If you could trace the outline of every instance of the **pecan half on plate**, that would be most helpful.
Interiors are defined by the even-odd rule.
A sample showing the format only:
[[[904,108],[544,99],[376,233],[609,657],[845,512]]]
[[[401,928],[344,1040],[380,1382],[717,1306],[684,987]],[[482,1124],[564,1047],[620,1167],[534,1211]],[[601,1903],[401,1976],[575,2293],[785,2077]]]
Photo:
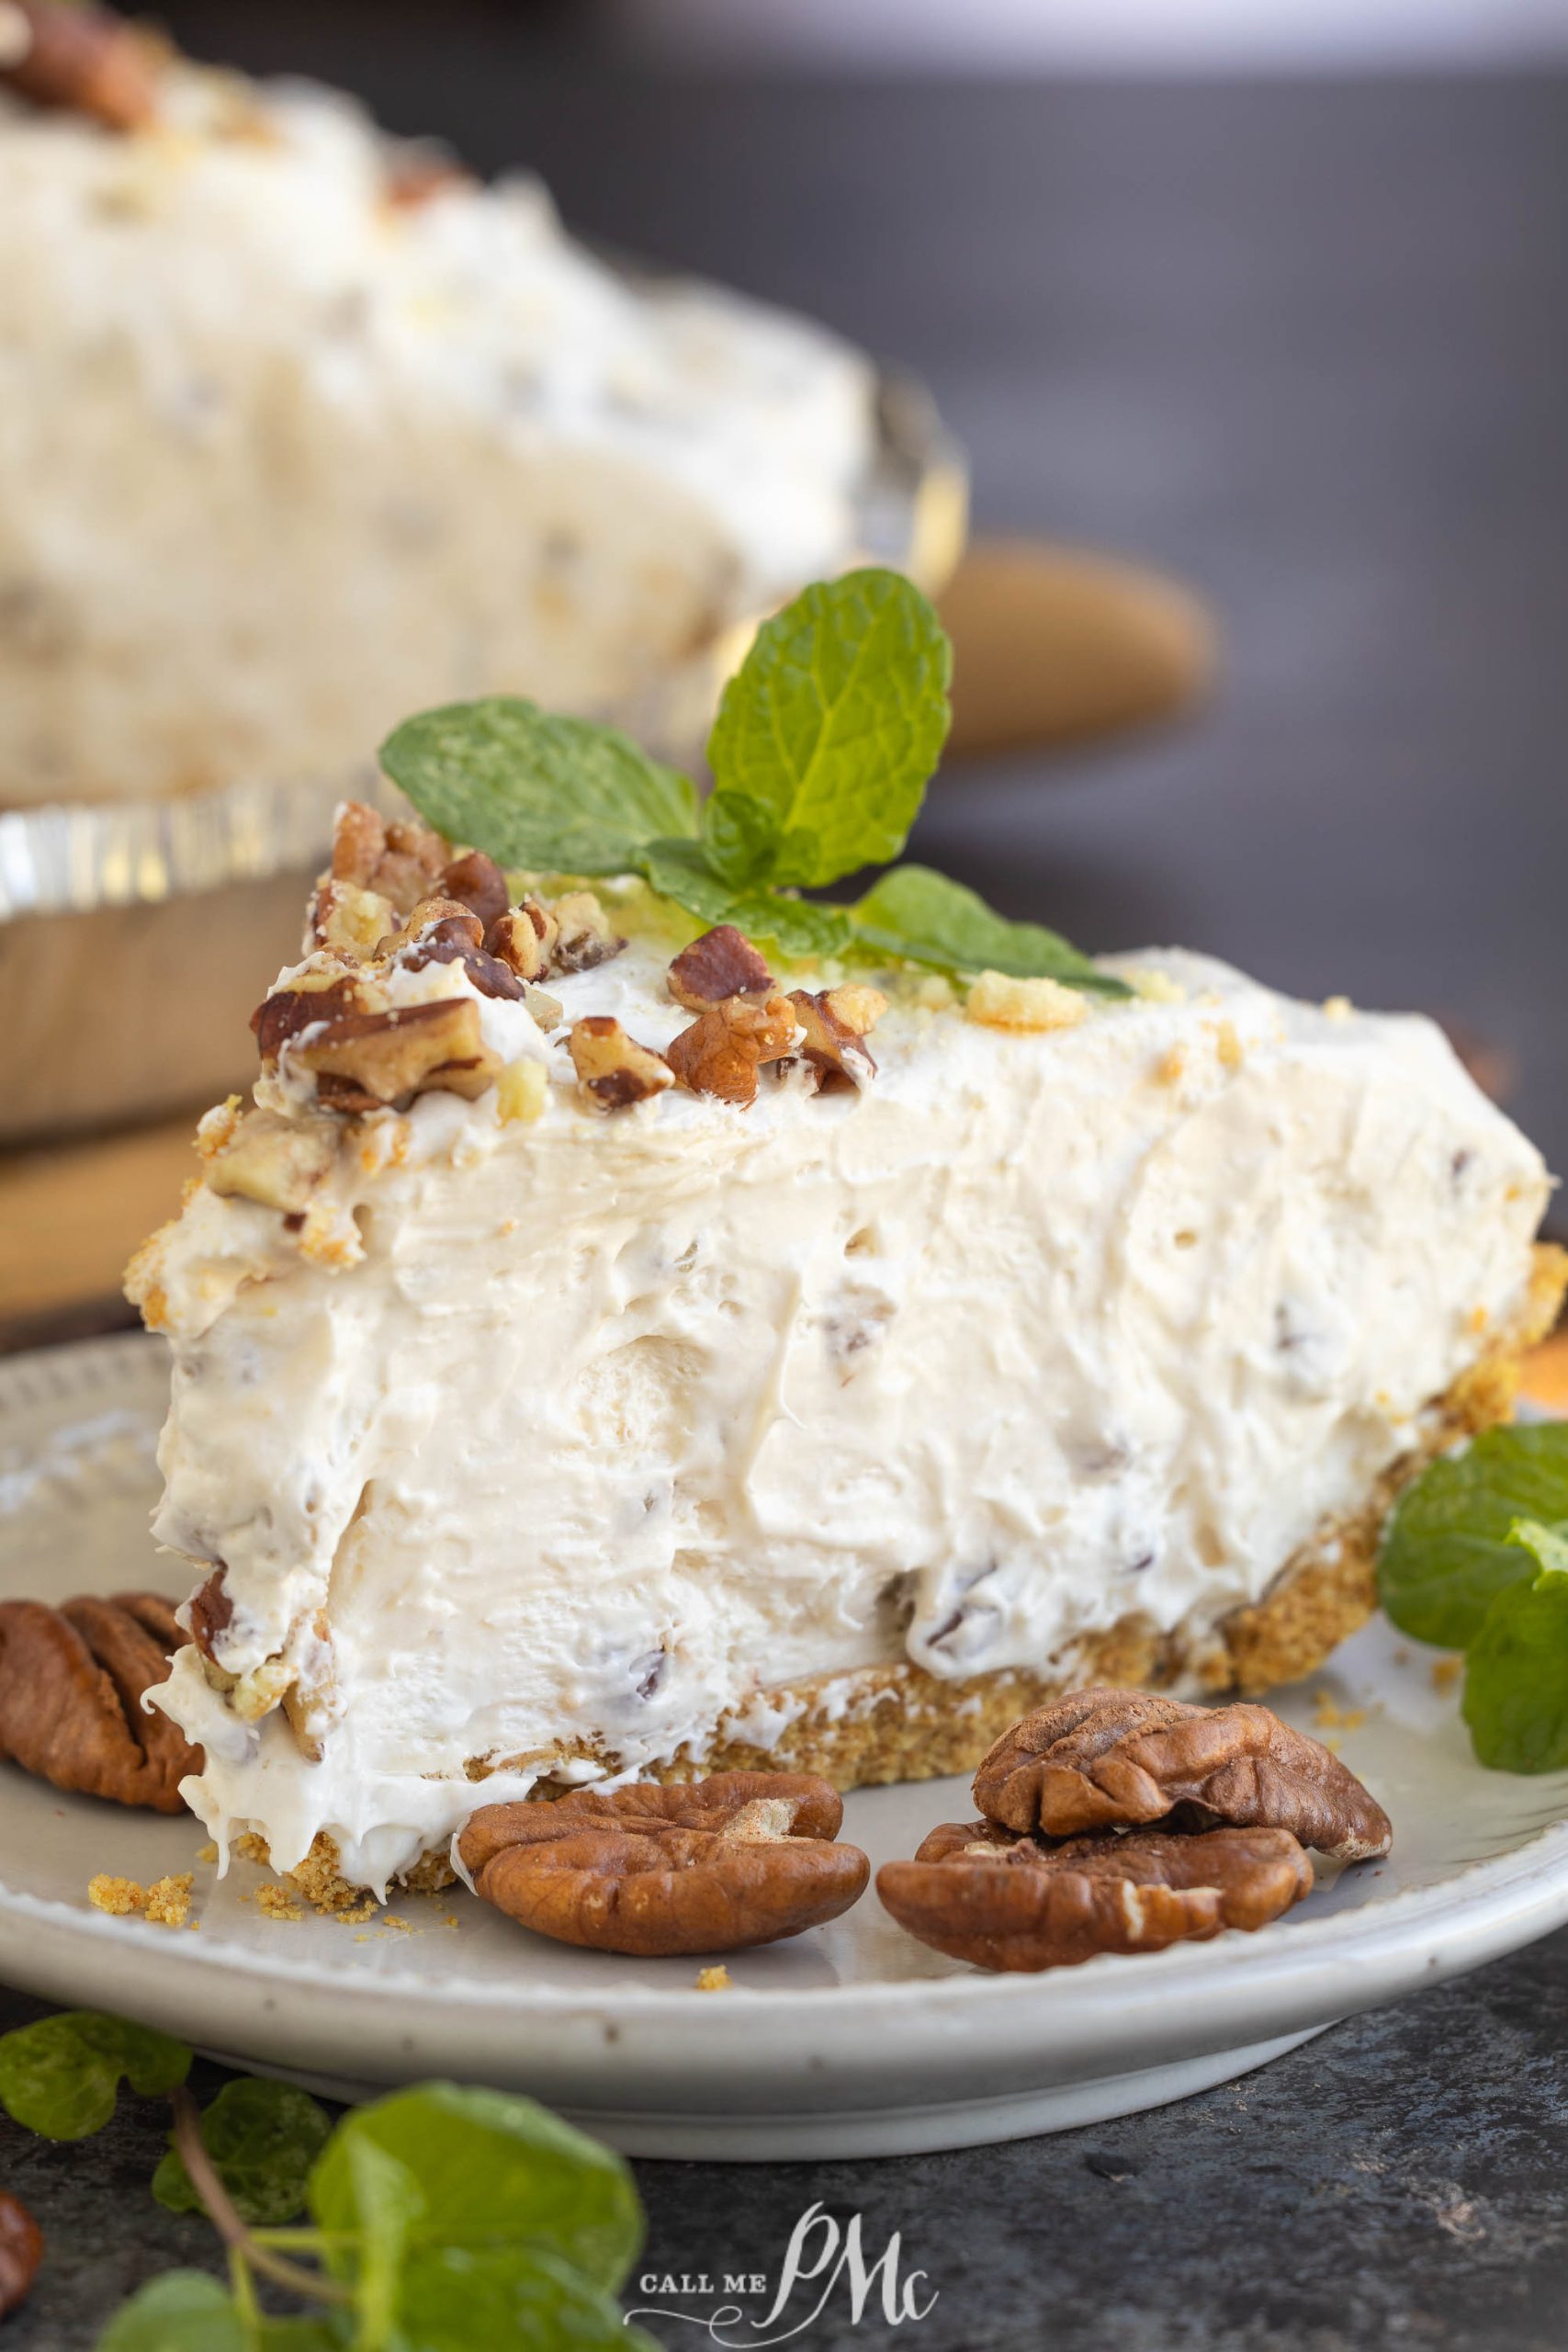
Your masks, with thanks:
[[[642,1957],[727,1951],[789,1937],[837,1917],[859,1898],[870,1875],[867,1857],[854,1847],[833,1842],[842,1816],[841,1800],[827,1782],[808,1777],[737,1771],[683,1786],[647,1786],[485,1807],[473,1815],[458,1840],[458,1852],[481,1897],[536,1932],[563,1942]]]
[[[82,1595],[56,1608],[28,1600],[0,1602],[0,1756],[64,1790],[172,1814],[184,1810],[177,1782],[201,1768],[200,1750],[191,1747],[172,1720],[158,1710],[142,1712],[143,1692],[166,1679],[172,1656],[186,1640],[166,1599],[135,1590],[108,1599]]]
[[[13,2195],[0,2189],[0,2320],[17,2308],[29,2294],[43,2254],[42,2232],[28,2209]]]
[[[926,1838],[913,1860],[888,1863],[877,1873],[877,1894],[893,1917],[918,1939],[952,1957],[1001,1971],[1033,1971],[1079,1963],[1098,1954],[1150,1952],[1182,1939],[1209,1938],[1226,1927],[1255,1930],[1311,1891],[1312,1866],[1298,1841],[1284,1829],[1224,1827],[1192,1836],[1139,1832],[1078,1837],[1054,1846],[983,1823],[943,1825]]]
[[[1011,1729],[991,1748],[974,1778],[974,1799],[988,1818],[1020,1834],[1040,1831],[1057,1838],[1097,1829],[1163,1824],[1182,1830],[1221,1823],[1288,1828],[1301,1843],[1343,1861],[1382,1857],[1393,1843],[1389,1817],[1351,1772],[1322,1745],[1291,1727],[1267,1708],[1246,1702],[1207,1709],[1137,1691],[1103,1688],[1077,1692],[1037,1711]]]

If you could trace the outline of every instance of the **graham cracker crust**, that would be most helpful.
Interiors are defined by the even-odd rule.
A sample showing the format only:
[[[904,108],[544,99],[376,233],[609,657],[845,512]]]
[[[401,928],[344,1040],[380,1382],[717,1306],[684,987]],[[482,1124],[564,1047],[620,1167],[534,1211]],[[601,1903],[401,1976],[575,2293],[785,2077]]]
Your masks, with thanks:
[[[1459,1441],[1511,1418],[1526,1351],[1553,1328],[1568,1287],[1568,1250],[1542,1242],[1535,1247],[1531,1278],[1520,1315],[1423,1414],[1419,1442],[1391,1464],[1356,1511],[1325,1521],[1285,1564],[1261,1600],[1193,1634],[1163,1634],[1135,1616],[1077,1644],[1040,1669],[1008,1668],[961,1680],[939,1679],[907,1659],[816,1677],[769,1690],[765,1701],[797,1710],[774,1744],[765,1748],[717,1728],[713,1739],[647,1775],[658,1781],[679,1781],[734,1770],[818,1774],[841,1791],[972,1771],[1000,1735],[1029,1712],[1065,1692],[1091,1683],[1255,1696],[1308,1674],[1371,1614],[1376,1603],[1376,1565],[1382,1527],[1395,1497],[1429,1460]],[[323,1833],[292,1878],[316,1905],[333,1908],[358,1898],[338,1870],[333,1842]],[[420,1888],[449,1883],[453,1875],[444,1855],[423,1855],[403,1883]],[[469,1778],[481,1783],[491,1767],[477,1759],[468,1767]]]

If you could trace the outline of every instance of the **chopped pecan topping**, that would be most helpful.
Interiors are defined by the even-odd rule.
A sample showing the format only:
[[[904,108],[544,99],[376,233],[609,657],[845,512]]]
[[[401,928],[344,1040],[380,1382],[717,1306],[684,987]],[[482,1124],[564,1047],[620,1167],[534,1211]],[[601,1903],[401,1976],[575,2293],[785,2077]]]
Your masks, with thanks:
[[[89,6],[51,5],[51,0],[8,0],[0,17],[0,82],[36,105],[82,113],[112,130],[131,130],[151,123],[157,112],[159,51],[141,30],[112,12]]]
[[[772,992],[775,984],[765,960],[744,934],[732,925],[723,923],[696,938],[671,961],[668,973],[669,994],[684,1008],[698,1012],[716,1007],[734,996]]]
[[[423,1091],[439,1088],[474,1100],[496,1079],[502,1062],[483,1043],[477,1004],[467,997],[375,1012],[345,1012],[327,1021],[310,1041],[290,1048],[291,1064],[317,1075],[319,1100],[342,1113],[372,1110],[392,1103],[400,1108]]]
[[[755,1100],[760,1066],[781,1059],[794,1049],[800,1032],[792,1000],[775,993],[765,996],[735,996],[705,1012],[671,1042],[666,1057],[680,1083],[694,1092],[707,1094],[744,1108]]]
[[[302,1214],[336,1159],[343,1131],[327,1118],[287,1119],[272,1112],[253,1109],[238,1121],[229,1139],[207,1160],[206,1182],[219,1195],[239,1195],[288,1214]]]
[[[949,1956],[997,1970],[1031,1971],[1079,1963],[1098,1954],[1151,1952],[1180,1939],[1210,1938],[1224,1928],[1256,1930],[1311,1891],[1311,1866],[1299,1842],[1286,1829],[1225,1826],[1191,1837],[1150,1831],[1077,1837],[1055,1846],[982,1823],[943,1825],[926,1838],[913,1860],[886,1864],[877,1874],[877,1893],[885,1906],[907,1931]]]
[[[404,935],[382,943],[384,951],[393,953],[401,967],[416,972],[431,964],[460,963],[480,992],[497,998],[521,1001],[526,989],[506,963],[487,952],[481,944],[483,934],[479,919],[469,910],[448,900],[432,899],[412,911]]]
[[[226,1589],[226,1568],[220,1566],[214,1569],[192,1597],[186,1606],[191,1623],[191,1636],[201,1654],[211,1663],[220,1664],[215,1645],[231,1622],[233,1611],[232,1600]]]
[[[1244,1702],[1207,1709],[1137,1691],[1093,1688],[1057,1701],[1024,1719],[993,1747],[974,1778],[975,1801],[989,1818],[1017,1832],[1066,1836],[1087,1830],[1170,1822],[1179,1828],[1222,1823],[1286,1828],[1306,1846],[1345,1861],[1382,1856],[1393,1842],[1388,1816],[1350,1771],[1322,1745],[1286,1724],[1268,1708]]]
[[[396,210],[417,210],[441,194],[475,186],[472,175],[437,149],[425,147],[417,141],[409,141],[388,155],[384,188],[386,202]]]
[[[363,962],[374,956],[389,927],[393,910],[390,901],[380,894],[328,875],[318,885],[313,900],[307,950],[320,946],[351,961]]]
[[[264,1065],[273,1066],[282,1047],[314,1023],[329,1021],[345,1012],[373,1010],[382,1001],[378,992],[358,978],[321,971],[299,974],[291,987],[276,990],[254,1011],[251,1023]]]
[[[550,1803],[518,1803],[480,1808],[461,1834],[457,1850],[481,1897],[525,1926],[561,1942],[642,1956],[726,1951],[795,1935],[840,1915],[859,1898],[870,1873],[866,1857],[856,1848],[833,1842],[843,1815],[840,1798],[825,1781],[807,1777],[737,1771],[681,1787],[634,1786],[602,1795],[584,1791]]]
[[[0,2320],[19,2307],[29,2294],[44,2252],[42,2233],[28,2210],[11,2193],[0,2189]]]
[[[439,835],[421,825],[400,820],[384,821],[377,811],[361,802],[344,803],[335,817],[332,863],[332,876],[388,898],[399,912],[404,915],[435,889],[448,857],[447,846]]]
[[[448,898],[465,903],[480,922],[481,933],[509,909],[510,896],[504,874],[497,863],[483,853],[472,852],[446,865],[441,874],[441,887]]]
[[[667,1089],[675,1082],[670,1065],[659,1055],[631,1039],[615,1018],[590,1015],[574,1023],[569,1035],[569,1048],[581,1089],[601,1110],[620,1110]]]
[[[487,950],[524,981],[536,980],[546,974],[558,929],[554,918],[536,900],[526,899],[519,909],[506,910],[491,923],[484,941]]]
[[[178,1781],[200,1768],[200,1751],[191,1748],[171,1719],[158,1711],[142,1712],[143,1692],[166,1679],[172,1656],[186,1639],[166,1600],[148,1592],[126,1592],[107,1600],[82,1595],[57,1609],[26,1600],[0,1603],[0,1758],[9,1759],[62,1789],[171,1814],[183,1810]]]
[[[845,1017],[844,1004],[859,999],[879,999],[880,991],[845,989],[823,992],[792,991],[788,999],[803,1033],[799,1054],[816,1074],[819,1090],[863,1086],[875,1074],[876,1065],[863,1043],[862,1032]],[[886,1009],[886,999],[880,999],[874,1018]],[[869,1009],[857,1003],[852,1008],[857,1011]]]
[[[479,948],[483,944],[484,926],[467,903],[438,892],[420,900],[407,915],[399,931],[388,935],[379,944],[379,952],[390,955],[412,943],[434,935],[443,937],[457,946]]]
[[[558,975],[590,969],[615,956],[626,946],[626,939],[615,933],[595,892],[582,891],[565,894],[551,903],[550,911],[558,932],[551,951],[551,971]]]

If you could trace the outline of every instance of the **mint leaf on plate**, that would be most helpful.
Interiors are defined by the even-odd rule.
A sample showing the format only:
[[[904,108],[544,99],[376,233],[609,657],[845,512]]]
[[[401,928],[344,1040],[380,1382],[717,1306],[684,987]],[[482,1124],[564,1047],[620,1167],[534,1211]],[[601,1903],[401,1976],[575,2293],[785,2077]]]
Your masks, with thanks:
[[[810,586],[761,628],[743,664],[725,688],[707,751],[717,793],[725,803],[716,853],[729,871],[781,884],[820,886],[864,865],[895,858],[903,846],[948,732],[951,646],[930,603],[903,574],[873,567]],[[732,805],[738,798],[750,804],[743,821]]]
[[[160,2033],[99,2012],[62,2012],[0,2036],[0,2103],[16,2122],[45,2138],[73,2142],[99,2131],[113,2118],[121,2077],[141,2097],[166,2093],[185,2081],[194,2055],[187,2046]]]
[[[767,874],[777,836],[771,810],[745,794],[720,789],[711,794],[701,811],[702,849],[706,864],[715,874],[738,889],[761,881]]]
[[[1523,1521],[1517,1522],[1512,1540],[1537,1571],[1529,1580],[1507,1587],[1494,1599],[1468,1653],[1462,1710],[1479,1760],[1494,1769],[1526,1774],[1568,1770],[1568,1533]]]
[[[1133,994],[1124,982],[1101,971],[1055,933],[1033,923],[1010,922],[994,912],[976,894],[937,872],[917,865],[904,865],[886,875],[851,910],[858,938],[871,948],[954,972],[998,971],[1014,977],[1049,977],[1069,986],[1113,999]]]
[[[392,2095],[344,2117],[315,2167],[310,2188],[310,2209],[322,2230],[358,2232],[366,2226],[352,2151],[363,2141],[404,2169],[423,2202],[406,2229],[410,2255],[433,2245],[478,2250],[539,2240],[606,2294],[616,2292],[635,2259],[642,2236],[641,2209],[628,2169],[618,2156],[525,2098],[479,2088],[436,2083]]]
[[[427,822],[452,842],[483,851],[503,866],[591,876],[636,872],[642,849],[660,836],[696,836],[696,794],[689,779],[652,760],[623,733],[581,719],[554,715],[522,698],[496,696],[428,710],[403,722],[381,746],[381,765]]]
[[[225,2084],[200,2117],[202,2141],[242,2220],[254,2226],[279,2226],[291,2221],[304,2207],[307,2177],[333,2131],[332,2118],[310,2096],[293,2086],[268,2079],[241,2077]],[[152,2192],[159,2202],[174,2212],[204,2210],[173,2141],[153,2175]]]
[[[1516,1521],[1568,1522],[1568,1422],[1501,1427],[1480,1435],[1462,1453],[1435,1460],[1400,1497],[1385,1533],[1379,1569],[1380,1599],[1395,1626],[1414,1637],[1450,1648],[1465,1648],[1476,1638],[1494,1600],[1511,1586],[1529,1584],[1536,1565],[1511,1535]]]

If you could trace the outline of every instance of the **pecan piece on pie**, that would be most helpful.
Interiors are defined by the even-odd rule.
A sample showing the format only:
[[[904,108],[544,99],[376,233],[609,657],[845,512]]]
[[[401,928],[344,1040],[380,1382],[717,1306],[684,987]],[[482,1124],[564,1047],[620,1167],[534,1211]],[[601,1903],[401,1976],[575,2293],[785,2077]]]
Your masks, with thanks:
[[[606,1112],[623,1109],[671,1087],[675,1082],[671,1069],[660,1056],[631,1039],[616,1020],[608,1016],[586,1016],[573,1023],[569,1035],[569,1049],[582,1091],[596,1107]]]
[[[334,1164],[344,1134],[340,1125],[324,1116],[290,1120],[269,1111],[253,1109],[238,1119],[229,1137],[209,1156],[205,1181],[216,1194],[245,1197],[289,1215],[302,1213]]]
[[[132,1590],[106,1599],[80,1596],[57,1608],[27,1600],[0,1602],[0,1755],[60,1788],[167,1813],[183,1811],[177,1782],[200,1768],[200,1756],[163,1712],[141,1707],[144,1692],[166,1679],[173,1653],[186,1641],[168,1600],[152,1593]]]
[[[43,2235],[28,2209],[11,2193],[0,2189],[0,2320],[20,2306],[26,2300],[32,2288],[43,2254]]]
[[[976,1802],[987,1817],[1016,1832],[1065,1836],[1103,1828],[1168,1823],[1178,1827],[1204,1827],[1216,1823],[1287,1828],[1304,1845],[1343,1861],[1380,1857],[1389,1851],[1393,1832],[1386,1814],[1351,1772],[1322,1745],[1292,1728],[1264,1706],[1242,1702],[1209,1709],[1137,1691],[1103,1688],[1077,1692],[1035,1712],[1002,1736],[983,1760],[973,1783]]]
[[[834,1842],[842,1816],[841,1800],[827,1782],[808,1777],[737,1771],[681,1786],[635,1786],[599,1795],[585,1791],[553,1801],[516,1803],[480,1808],[459,1836],[458,1854],[481,1896],[525,1927],[559,1941],[641,1957],[726,1951],[792,1936],[839,1916],[859,1898],[870,1875],[867,1859],[857,1848]]]
[[[502,1065],[483,1042],[477,1003],[466,996],[375,1012],[344,1012],[324,1020],[307,1043],[294,1045],[289,1051],[293,1065],[316,1075],[318,1097],[326,1106],[344,1113],[403,1104],[427,1090],[442,1089],[474,1100],[492,1083]]]
[[[804,990],[791,991],[787,1001],[793,1007],[803,1033],[798,1053],[816,1075],[818,1091],[863,1086],[875,1075],[876,1065],[863,1041],[864,1031],[856,1022],[862,1019],[868,1029],[886,1009],[886,999],[870,988],[846,987],[813,994]]]
[[[141,30],[111,11],[90,6],[61,6],[57,0],[9,0],[0,14],[0,83],[37,105],[81,113],[114,130],[132,130],[151,123],[157,112],[159,50]]]
[[[671,1043],[666,1057],[679,1082],[690,1091],[711,1095],[740,1107],[749,1106],[756,1098],[759,1068],[792,1053],[800,1033],[792,1001],[780,994],[733,996],[704,1012]]]
[[[479,922],[482,933],[508,910],[511,900],[505,876],[498,863],[481,852],[471,852],[446,865],[440,876],[440,888],[447,898],[466,903]]]
[[[666,979],[671,996],[684,1008],[698,1013],[715,1008],[731,997],[771,993],[775,984],[762,956],[737,927],[723,923],[697,937],[671,962]]]
[[[374,892],[389,900],[398,912],[405,914],[434,891],[447,861],[447,846],[438,834],[417,823],[395,820],[389,822],[366,803],[352,801],[341,805],[335,815],[331,870],[333,877]]]
[[[1100,1953],[1131,1954],[1156,1951],[1179,1940],[1208,1938],[1226,1928],[1256,1930],[1311,1892],[1312,1868],[1298,1840],[1282,1828],[1227,1826],[1191,1836],[1150,1831],[1083,1836],[1053,1845],[981,1822],[942,1825],[925,1839],[912,1860],[887,1863],[877,1872],[877,1894],[889,1913],[915,1938],[950,1956],[998,1971],[1032,1971],[1079,1963]]]

